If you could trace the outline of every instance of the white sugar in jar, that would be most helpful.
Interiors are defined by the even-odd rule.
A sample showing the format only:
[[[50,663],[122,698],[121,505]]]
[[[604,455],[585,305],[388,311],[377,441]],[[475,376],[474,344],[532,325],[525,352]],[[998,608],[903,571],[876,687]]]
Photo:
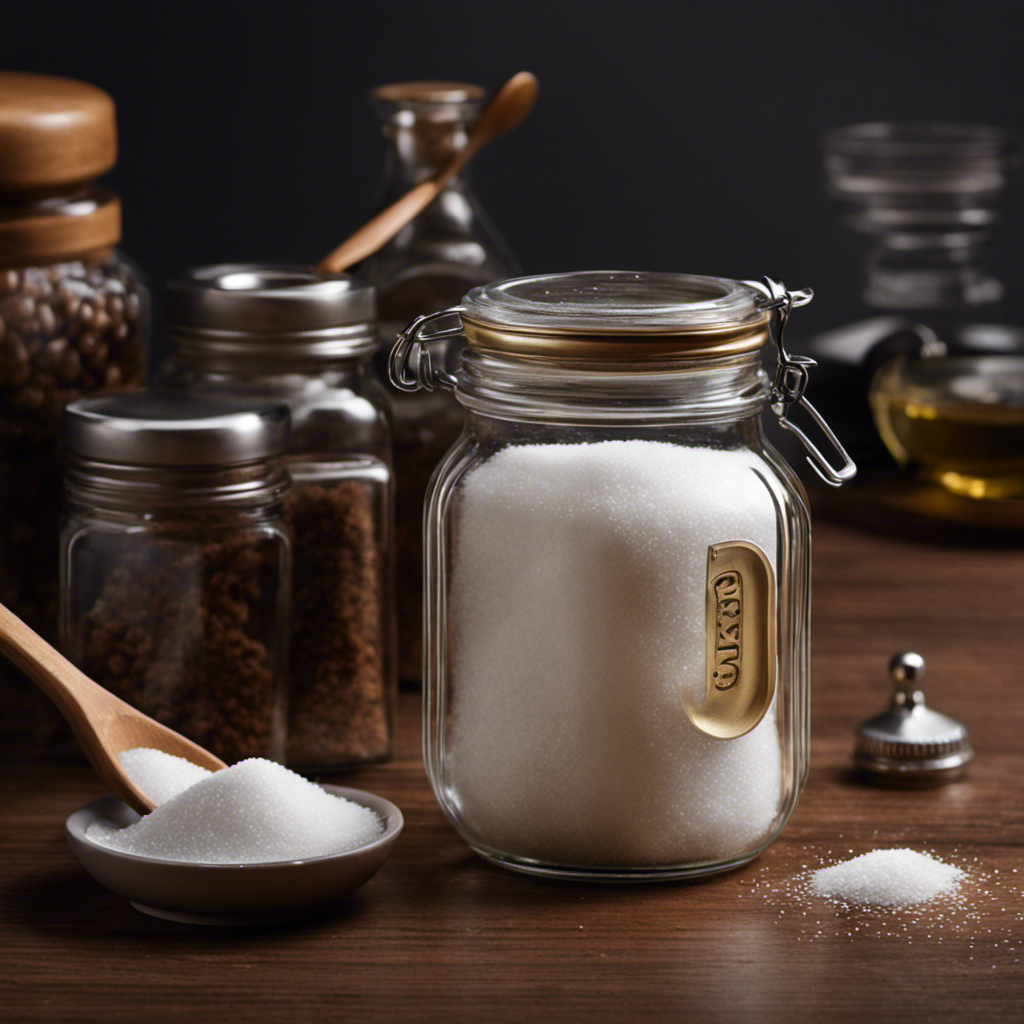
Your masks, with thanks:
[[[763,436],[760,415],[769,400],[782,417],[801,398],[807,370],[781,353],[774,387],[760,368],[759,349],[779,334],[792,306],[810,297],[775,286],[679,275],[610,272],[517,279],[474,289],[457,312],[468,346],[455,376],[430,369],[428,318],[401,336],[392,357],[392,375],[401,386],[451,386],[466,412],[466,430],[434,477],[427,509],[425,731],[427,769],[436,795],[449,821],[476,852],[506,867],[540,875],[597,880],[665,879],[720,871],[748,861],[777,836],[794,807],[806,773],[809,639],[809,522],[801,485]],[[835,470],[815,447],[813,465],[834,484],[852,474],[852,464]]]

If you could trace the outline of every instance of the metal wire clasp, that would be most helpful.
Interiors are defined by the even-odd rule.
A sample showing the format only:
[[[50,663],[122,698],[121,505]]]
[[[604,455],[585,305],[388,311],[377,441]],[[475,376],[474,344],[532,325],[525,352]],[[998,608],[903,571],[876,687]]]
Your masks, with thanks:
[[[463,331],[460,315],[465,307],[456,306],[445,310],[417,317],[398,336],[391,351],[388,365],[389,377],[393,385],[400,390],[412,392],[422,389],[432,391],[438,385],[453,390],[458,382],[453,375],[442,369],[435,369],[427,346],[434,342],[461,335]],[[436,320],[455,316],[457,324],[424,334],[423,328]]]
[[[796,434],[809,453],[808,462],[826,484],[836,487],[856,476],[856,466],[824,419],[804,395],[809,378],[808,368],[816,364],[814,359],[804,356],[787,354],[784,345],[784,332],[792,309],[810,303],[814,293],[809,289],[790,292],[767,276],[761,282],[744,281],[763,296],[763,300],[758,303],[759,307],[776,313],[768,327],[778,353],[778,363],[770,395],[771,408],[779,418],[782,427]],[[789,420],[789,409],[795,403],[799,403],[809,414],[842,460],[842,465],[837,468],[832,465],[801,428]]]

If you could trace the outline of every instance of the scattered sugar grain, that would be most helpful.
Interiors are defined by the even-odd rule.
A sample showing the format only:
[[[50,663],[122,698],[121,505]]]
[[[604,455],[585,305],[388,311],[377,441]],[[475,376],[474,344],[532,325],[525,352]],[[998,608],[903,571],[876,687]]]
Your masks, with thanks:
[[[818,895],[852,904],[869,905],[908,906],[926,901],[956,888],[965,874],[962,869],[906,848],[876,850],[813,873],[811,877],[811,891]]]
[[[211,774],[211,772],[182,758],[151,748],[138,747],[123,751],[118,755],[118,760],[137,787],[157,805],[162,804]]]
[[[118,851],[156,859],[198,863],[263,863],[311,858],[344,852],[373,840],[383,832],[383,821],[370,809],[333,795],[277,763],[253,758],[208,775],[132,825],[120,830],[97,822],[89,827],[86,838]]]

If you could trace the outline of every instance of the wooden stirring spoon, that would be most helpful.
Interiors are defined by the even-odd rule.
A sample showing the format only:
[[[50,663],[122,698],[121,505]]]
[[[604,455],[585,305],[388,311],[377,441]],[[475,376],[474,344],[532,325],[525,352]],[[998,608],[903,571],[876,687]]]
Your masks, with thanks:
[[[320,262],[316,269],[323,274],[340,273],[376,252],[429,205],[452,176],[460,172],[483,146],[518,126],[534,106],[540,88],[536,77],[528,72],[520,72],[508,80],[494,95],[481,112],[469,133],[466,145],[455,154],[447,164],[368,222]]]
[[[7,608],[0,603],[0,652],[36,683],[55,704],[70,725],[87,759],[101,779],[116,795],[141,815],[153,810],[156,804],[134,784],[119,762],[118,753],[136,747],[149,747],[183,758],[202,767],[215,771],[226,767],[225,763],[195,743],[138,711],[90,679],[60,654]]]

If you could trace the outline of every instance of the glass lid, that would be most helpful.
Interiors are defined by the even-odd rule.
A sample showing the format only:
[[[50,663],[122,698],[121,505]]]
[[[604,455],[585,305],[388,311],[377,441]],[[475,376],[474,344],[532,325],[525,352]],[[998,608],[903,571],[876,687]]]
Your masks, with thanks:
[[[765,319],[765,313],[758,307],[759,292],[745,283],[722,278],[670,273],[615,271],[590,271],[526,277],[495,282],[474,289],[463,299],[464,317],[484,323],[545,331],[621,334],[644,333],[688,333],[708,328],[739,325]]]

